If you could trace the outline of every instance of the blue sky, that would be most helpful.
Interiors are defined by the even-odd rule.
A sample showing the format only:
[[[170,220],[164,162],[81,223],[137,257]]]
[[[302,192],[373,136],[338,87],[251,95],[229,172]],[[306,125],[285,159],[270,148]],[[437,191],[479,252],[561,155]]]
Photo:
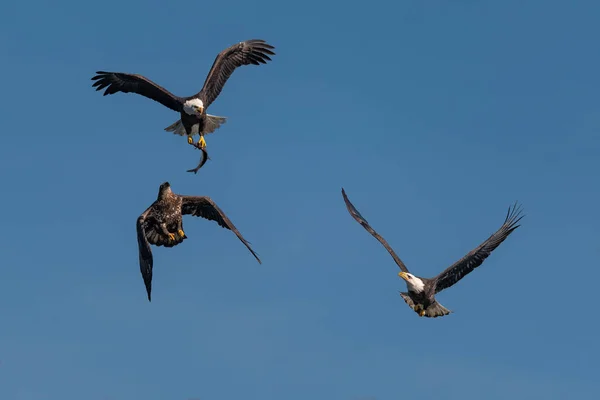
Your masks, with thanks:
[[[11,400],[85,400],[372,399],[591,399],[598,390],[598,301],[600,128],[600,57],[597,50],[599,2],[593,1],[417,1],[352,3],[260,1],[201,2],[121,1],[98,2],[13,2],[3,5],[0,20],[2,134],[0,140],[3,221],[0,238],[0,398]],[[226,125],[207,139],[211,159],[197,175],[186,173],[200,157],[182,138],[162,131],[179,116],[142,96],[120,94],[104,97],[92,89],[90,79],[97,70],[141,73],[180,96],[198,92],[217,53],[235,42],[259,37],[276,46],[277,54],[267,66],[238,68],[209,112],[229,117]],[[418,276],[433,276],[475,247],[502,224],[508,205],[520,200],[527,214],[520,227],[476,271],[437,298],[455,314],[437,320],[419,318],[397,294],[406,288],[391,257],[347,212],[340,193],[342,186],[360,211]],[[189,239],[175,249],[154,248],[155,266],[152,304],[147,301],[138,263],[134,221],[154,200],[160,183],[168,179],[177,193],[212,196],[264,260],[260,266],[233,234],[208,221],[189,217],[183,221]]]

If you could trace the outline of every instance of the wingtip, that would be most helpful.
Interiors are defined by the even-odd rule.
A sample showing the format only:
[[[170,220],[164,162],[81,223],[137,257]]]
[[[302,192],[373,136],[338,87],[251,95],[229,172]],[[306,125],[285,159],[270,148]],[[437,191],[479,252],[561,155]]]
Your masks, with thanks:
[[[520,216],[519,220],[520,219],[524,217],[524,210],[522,204],[521,204],[517,201],[516,200],[512,207],[512,213],[511,211],[511,207],[509,207],[509,213],[513,215],[514,219],[515,218],[518,216]]]
[[[516,201],[512,205],[508,207],[508,211],[505,220],[504,225],[508,227],[510,232],[515,230],[521,226],[519,223],[525,216],[522,205]]]

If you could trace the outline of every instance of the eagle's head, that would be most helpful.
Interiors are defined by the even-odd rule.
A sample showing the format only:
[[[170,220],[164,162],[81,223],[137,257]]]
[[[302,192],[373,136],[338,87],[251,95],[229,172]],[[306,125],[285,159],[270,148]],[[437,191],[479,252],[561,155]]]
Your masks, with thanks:
[[[398,273],[398,276],[405,280],[408,288],[410,292],[411,291],[418,293],[423,291],[425,286],[423,281],[419,278],[409,273],[402,271]]]
[[[165,182],[161,184],[159,188],[159,193],[158,198],[162,198],[166,195],[172,193],[170,184],[169,182]]]
[[[184,111],[189,115],[194,115],[198,116],[198,117],[202,115],[204,111],[204,105],[202,101],[198,98],[194,98],[186,101],[183,106]]]

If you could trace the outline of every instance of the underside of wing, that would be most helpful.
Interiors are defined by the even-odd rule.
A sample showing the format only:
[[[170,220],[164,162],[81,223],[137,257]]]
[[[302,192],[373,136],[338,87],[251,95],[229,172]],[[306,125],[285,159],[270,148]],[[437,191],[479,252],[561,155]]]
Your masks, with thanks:
[[[166,107],[178,112],[182,111],[182,100],[165,89],[141,75],[124,73],[97,71],[97,75],[90,79],[95,81],[93,85],[99,91],[105,88],[104,96],[119,92],[128,93],[136,93],[160,103]]]
[[[200,97],[206,109],[218,97],[228,79],[236,68],[245,65],[255,65],[264,64],[272,59],[268,56],[276,54],[271,50],[275,48],[264,41],[265,40],[254,39],[238,43],[222,51],[216,58],[208,74],[202,89],[195,97]]]
[[[148,300],[151,301],[151,291],[153,268],[153,257],[151,248],[146,236],[144,228],[148,215],[152,209],[148,208],[143,214],[139,216],[136,222],[136,226],[138,245],[140,270],[147,292]]]
[[[377,233],[369,224],[366,220],[359,212],[350,201],[347,196],[344,189],[342,187],[342,194],[347,208],[351,216],[369,232],[373,236],[383,245],[392,257],[401,270],[407,273],[409,272],[407,268],[391,247],[384,238]]]
[[[231,230],[248,249],[253,255],[259,263],[261,263],[260,259],[251,247],[249,242],[245,240],[239,231],[220,208],[207,196],[181,196],[183,200],[182,205],[182,215],[191,215],[201,217],[218,223],[222,227]]]
[[[518,223],[524,216],[521,207],[516,204],[509,208],[505,221],[501,227],[485,241],[462,258],[444,271],[435,278],[436,293],[452,286],[468,274],[481,265],[484,261],[513,231],[519,227]]]

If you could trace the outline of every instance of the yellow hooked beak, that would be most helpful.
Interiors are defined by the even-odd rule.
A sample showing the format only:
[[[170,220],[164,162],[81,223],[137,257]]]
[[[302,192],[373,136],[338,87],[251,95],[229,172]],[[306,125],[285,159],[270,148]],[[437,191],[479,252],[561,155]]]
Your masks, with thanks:
[[[402,271],[398,273],[398,276],[403,279],[406,280],[408,280],[408,277],[406,273]]]
[[[195,107],[197,112],[202,113],[203,113],[204,108],[199,106],[197,106]]]

